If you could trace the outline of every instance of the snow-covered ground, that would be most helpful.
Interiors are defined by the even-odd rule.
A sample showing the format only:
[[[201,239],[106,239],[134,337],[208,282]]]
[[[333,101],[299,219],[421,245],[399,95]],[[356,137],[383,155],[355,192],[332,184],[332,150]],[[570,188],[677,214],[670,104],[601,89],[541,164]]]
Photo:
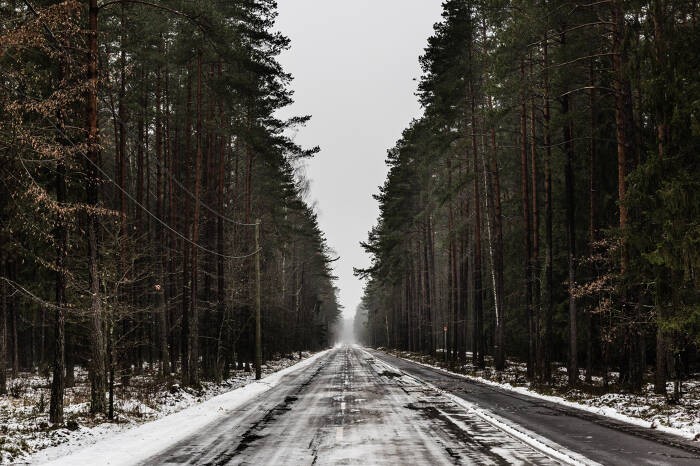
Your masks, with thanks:
[[[285,369],[299,362],[297,354],[268,362],[263,366],[264,380],[255,384],[254,375],[246,371],[234,371],[229,378],[219,383],[203,382],[201,389],[181,388],[176,380],[164,381],[154,376],[156,368],[146,368],[144,375],[132,377],[128,386],[118,386],[115,390],[115,422],[108,422],[104,417],[92,417],[89,413],[89,388],[86,371],[76,370],[76,386],[66,390],[65,405],[66,427],[55,429],[48,423],[48,407],[50,396],[50,377],[27,373],[20,373],[19,377],[8,382],[8,395],[0,397],[0,464],[37,463],[48,461],[121,433],[127,434],[139,426],[150,421],[169,419],[172,414],[187,409],[199,408],[209,416],[218,414],[216,409],[209,409],[207,403],[223,396],[229,396],[225,401],[228,405],[249,395],[264,391],[277,381]],[[310,353],[303,353],[301,358],[308,358]],[[183,429],[181,425],[176,428],[176,432]],[[235,390],[244,386],[247,390]],[[195,425],[188,420],[187,426]],[[207,415],[199,418],[208,420]]]
[[[646,384],[642,394],[613,392],[603,393],[601,377],[593,377],[593,386],[588,389],[573,389],[566,386],[566,367],[556,367],[553,374],[554,383],[549,387],[534,387],[527,381],[525,364],[509,361],[507,369],[500,374],[491,368],[476,371],[471,364],[451,370],[459,376],[503,389],[520,393],[605,416],[639,426],[653,428],[690,439],[700,440],[700,378],[696,377],[683,382],[683,396],[678,403],[670,403],[661,395],[653,394],[653,384]],[[446,370],[444,363],[426,355],[400,351],[391,351],[379,348],[391,354],[428,366]],[[616,382],[617,374],[612,374],[612,383]],[[668,391],[672,392],[672,383],[669,382]]]

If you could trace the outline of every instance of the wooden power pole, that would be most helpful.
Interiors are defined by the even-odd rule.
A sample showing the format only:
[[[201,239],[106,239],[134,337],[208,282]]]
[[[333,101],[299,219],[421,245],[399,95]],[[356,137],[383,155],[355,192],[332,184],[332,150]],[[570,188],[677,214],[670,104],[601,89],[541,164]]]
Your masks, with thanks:
[[[255,249],[256,247],[255,260],[256,286],[255,317],[255,368],[256,380],[261,379],[262,352],[261,331],[261,277],[260,258],[261,254],[260,243],[260,219],[256,219],[255,228]]]

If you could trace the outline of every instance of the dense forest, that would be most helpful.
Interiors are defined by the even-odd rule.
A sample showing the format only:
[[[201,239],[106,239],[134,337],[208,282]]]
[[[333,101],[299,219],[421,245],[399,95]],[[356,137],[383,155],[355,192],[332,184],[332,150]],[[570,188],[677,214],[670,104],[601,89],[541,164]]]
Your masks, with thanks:
[[[388,153],[389,176],[377,196],[381,214],[363,246],[373,259],[370,267],[355,272],[367,280],[364,297],[354,324],[365,344],[445,356],[450,364],[479,368],[492,363],[499,372],[512,360],[527,362],[527,376],[534,384],[550,384],[555,363],[566,366],[569,384],[582,386],[598,375],[606,386],[613,372],[622,387],[636,392],[650,379],[657,393],[666,393],[668,379],[680,380],[697,369],[700,338],[700,109],[700,3],[693,0],[615,0],[595,1],[445,0],[442,15],[420,61],[423,71],[417,94],[424,111]]]
[[[212,1],[110,0],[4,1],[0,2],[0,395],[6,391],[7,380],[23,370],[51,374],[50,421],[62,424],[65,387],[73,385],[77,366],[89,370],[91,413],[113,416],[114,383],[123,384],[146,367],[156,367],[163,378],[177,378],[184,386],[197,386],[201,380],[221,380],[232,370],[260,362],[254,349],[260,349],[262,358],[328,346],[340,311],[331,266],[333,259],[312,207],[305,200],[307,184],[297,168],[318,149],[298,147],[289,135],[309,117],[280,119],[277,112],[291,103],[290,78],[276,59],[290,44],[287,38],[273,29],[277,6],[273,0]]]

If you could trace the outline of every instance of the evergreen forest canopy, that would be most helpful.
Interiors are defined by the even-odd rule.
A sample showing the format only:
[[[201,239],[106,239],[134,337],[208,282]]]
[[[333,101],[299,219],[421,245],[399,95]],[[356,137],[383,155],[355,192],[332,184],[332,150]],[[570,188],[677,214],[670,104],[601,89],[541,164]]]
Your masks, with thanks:
[[[666,393],[666,380],[697,372],[700,337],[700,128],[700,3],[692,0],[607,0],[602,2],[477,0],[444,0],[442,15],[420,61],[423,71],[418,93],[424,111],[388,153],[389,176],[377,196],[381,214],[363,246],[373,259],[370,267],[355,273],[367,280],[364,297],[354,324],[365,344],[443,355],[449,364],[482,367],[492,360],[496,370],[504,370],[508,357],[527,362],[527,375],[534,383],[550,384],[555,361],[566,364],[569,384],[589,383],[594,375],[602,376],[607,387],[609,373],[619,370],[622,387],[638,392],[652,366],[656,393]]]
[[[0,394],[6,392],[6,375],[36,369],[51,376],[50,421],[62,424],[64,389],[74,383],[76,365],[88,368],[91,390],[91,413],[113,415],[114,382],[125,384],[147,364],[158,367],[161,375],[195,387],[203,380],[222,380],[231,370],[253,362],[256,303],[262,310],[262,357],[327,347],[340,312],[330,264],[333,260],[312,208],[304,201],[305,183],[295,170],[301,160],[318,152],[297,146],[284,131],[308,121],[308,116],[281,121],[275,112],[291,103],[290,78],[276,60],[290,42],[273,28],[277,6],[273,0],[211,1],[126,0],[0,1]]]

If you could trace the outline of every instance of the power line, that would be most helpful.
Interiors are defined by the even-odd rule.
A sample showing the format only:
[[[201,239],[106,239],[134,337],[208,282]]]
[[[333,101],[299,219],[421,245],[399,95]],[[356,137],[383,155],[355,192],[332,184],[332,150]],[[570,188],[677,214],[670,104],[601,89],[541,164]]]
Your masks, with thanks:
[[[257,249],[251,253],[240,256],[225,255],[201,246],[174,229],[164,221],[151,212],[148,208],[144,206],[110,177],[81,150],[77,151],[84,158],[108,180],[130,199],[136,205],[163,226],[188,243],[207,253],[227,259],[243,259],[251,257],[259,253],[262,248]],[[78,147],[62,129],[58,127],[55,123],[44,116],[44,119],[50,123],[74,148]],[[47,25],[42,24],[45,29],[55,43],[62,49],[63,48]],[[256,226],[256,224],[245,224],[221,216],[222,218],[239,225],[246,226]],[[29,9],[38,17],[38,14],[28,0],[23,0]],[[15,90],[27,98],[39,102],[39,100],[30,96],[19,90]],[[195,196],[186,189],[173,177],[171,177],[182,189],[192,196]],[[202,206],[219,216],[220,215],[208,206],[200,200]],[[109,2],[101,6],[104,7],[117,2]],[[181,14],[183,14],[174,10],[163,8],[169,11]],[[147,2],[138,2],[145,4]]]
[[[0,276],[0,280],[3,280],[17,291],[23,294],[32,300],[40,304],[44,307],[51,310],[59,310],[70,311],[75,309],[71,307],[58,306],[42,299],[31,292],[17,283],[4,276]]]
[[[102,176],[128,197],[132,202],[143,210],[156,221],[185,241],[203,251],[210,254],[227,259],[245,259],[253,256],[260,252],[261,248],[246,255],[238,256],[225,255],[209,249],[194,242],[173,228],[164,221],[151,212],[148,208],[143,205],[111,178],[107,174],[99,165],[94,162],[82,151],[78,151],[78,153],[103,175]],[[51,121],[52,126],[60,132],[61,130]]]
[[[186,242],[209,254],[226,259],[245,259],[253,256],[262,250],[262,247],[248,254],[238,256],[222,254],[207,248],[191,240],[181,233],[174,229],[137,200],[117,183],[97,164],[90,159],[57,124],[44,115],[43,118],[72,146],[78,150],[75,151],[86,160],[107,180],[128,197],[131,201],[164,227]],[[39,99],[29,95],[19,89],[13,90],[26,98],[39,103]]]
[[[220,213],[211,207],[200,199],[198,201],[200,205],[213,214],[219,218],[232,224],[240,226],[255,226],[255,223],[247,223],[235,220],[224,215]],[[169,179],[173,181],[180,188],[190,196],[191,198],[196,199],[196,196],[190,191],[165,167],[161,163],[156,160],[156,164],[164,170]]]
[[[254,227],[256,223],[248,223],[235,220],[224,215],[211,207],[200,198],[198,201],[200,205],[213,214],[223,220],[235,225],[242,226],[250,226]],[[166,176],[193,199],[197,197],[181,182],[174,176],[170,170],[161,163],[158,159],[154,159],[156,165],[166,172]],[[111,107],[112,107],[112,118],[117,122],[127,127],[126,122],[115,113],[110,102],[108,102],[104,96],[101,99],[103,103]]]

